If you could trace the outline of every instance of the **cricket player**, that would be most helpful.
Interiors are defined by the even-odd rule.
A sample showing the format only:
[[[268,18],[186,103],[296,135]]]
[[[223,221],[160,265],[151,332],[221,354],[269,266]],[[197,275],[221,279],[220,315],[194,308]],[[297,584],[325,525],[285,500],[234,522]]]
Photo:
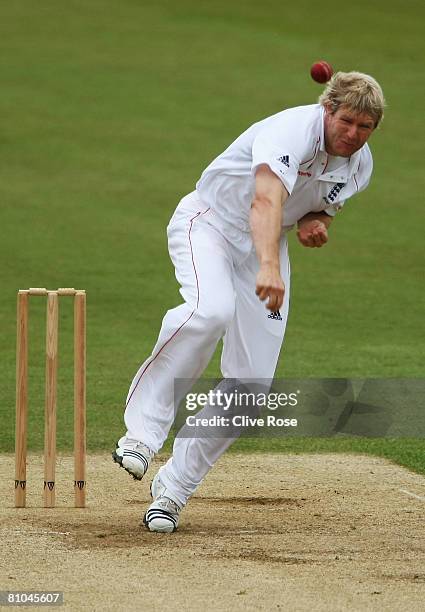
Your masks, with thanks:
[[[154,456],[164,444],[175,417],[174,380],[179,379],[197,380],[209,362],[219,341],[223,339],[221,366],[223,380],[273,379],[284,336],[289,306],[290,280],[287,233],[296,226],[299,241],[304,247],[319,248],[326,244],[331,223],[348,199],[367,187],[372,173],[372,157],[367,141],[382,120],[385,103],[381,87],[371,76],[357,72],[338,72],[329,81],[317,104],[289,108],[252,125],[204,170],[194,191],[180,201],[167,228],[169,250],[183,302],[165,314],[157,342],[150,357],[141,365],[130,387],[124,415],[126,430],[113,453],[113,459],[138,480],[144,476]],[[171,457],[155,476],[151,485],[152,502],[143,518],[150,531],[171,532],[177,528],[181,511],[213,465],[236,437],[184,437],[177,435]]]

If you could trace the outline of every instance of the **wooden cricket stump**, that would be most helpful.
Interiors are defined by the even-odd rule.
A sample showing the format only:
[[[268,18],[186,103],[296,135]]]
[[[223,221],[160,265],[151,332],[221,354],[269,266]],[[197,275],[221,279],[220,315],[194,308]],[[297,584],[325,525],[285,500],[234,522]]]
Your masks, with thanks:
[[[43,296],[47,298],[46,328],[46,373],[45,396],[44,471],[44,507],[55,507],[56,431],[59,311],[59,297],[70,296],[74,298],[74,487],[75,507],[84,508],[86,500],[86,294],[84,290],[76,290],[72,288],[61,288],[54,290],[43,288],[32,288],[25,290],[19,290],[17,301],[17,347],[16,370],[16,418],[15,441],[15,507],[26,507],[27,424],[28,408],[28,336],[29,302],[30,296]]]

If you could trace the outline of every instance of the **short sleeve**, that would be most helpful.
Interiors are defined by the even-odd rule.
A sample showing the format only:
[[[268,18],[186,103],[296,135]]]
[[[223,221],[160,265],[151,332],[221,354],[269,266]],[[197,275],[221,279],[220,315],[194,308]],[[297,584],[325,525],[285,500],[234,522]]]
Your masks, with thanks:
[[[252,145],[252,173],[255,174],[256,169],[263,164],[267,164],[270,168],[281,180],[290,195],[298,177],[298,169],[303,159],[308,159],[312,143],[311,131],[301,115],[294,116],[289,112],[287,116],[273,117],[257,135]]]
[[[333,208],[329,208],[329,207],[323,210],[328,216],[333,217],[341,210],[344,205],[345,201],[343,201],[338,203],[338,208],[334,207]]]

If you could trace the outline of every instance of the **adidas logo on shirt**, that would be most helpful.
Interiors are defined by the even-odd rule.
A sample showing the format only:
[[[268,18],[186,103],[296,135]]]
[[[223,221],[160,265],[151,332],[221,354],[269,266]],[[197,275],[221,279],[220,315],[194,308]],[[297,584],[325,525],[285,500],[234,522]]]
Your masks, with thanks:
[[[287,167],[289,168],[289,155],[284,155],[280,157],[279,156],[278,161],[279,161]]]
[[[268,318],[275,320],[282,320],[282,318],[279,311],[275,311],[277,312],[272,312],[272,313],[268,315]]]

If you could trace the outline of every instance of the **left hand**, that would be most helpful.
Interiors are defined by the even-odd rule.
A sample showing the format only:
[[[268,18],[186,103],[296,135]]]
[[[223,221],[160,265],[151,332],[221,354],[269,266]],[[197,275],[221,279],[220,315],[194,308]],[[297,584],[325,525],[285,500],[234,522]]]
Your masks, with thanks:
[[[328,234],[327,229],[324,223],[318,220],[310,220],[300,225],[297,231],[297,235],[298,239],[303,246],[314,248],[314,247],[321,248],[328,240]]]

